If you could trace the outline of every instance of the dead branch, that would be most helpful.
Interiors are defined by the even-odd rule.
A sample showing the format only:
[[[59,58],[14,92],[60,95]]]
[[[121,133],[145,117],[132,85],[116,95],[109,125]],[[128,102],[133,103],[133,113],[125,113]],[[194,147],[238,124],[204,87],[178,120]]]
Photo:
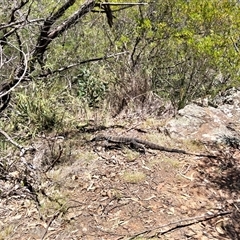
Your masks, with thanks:
[[[76,0],[68,0],[64,5],[60,7],[57,11],[45,20],[40,33],[36,46],[32,51],[32,53],[29,57],[29,62],[25,53],[15,46],[7,41],[7,38],[19,29],[15,27],[9,31],[5,33],[4,37],[0,39],[0,45],[4,46],[7,44],[13,47],[19,51],[23,57],[25,61],[20,62],[16,76],[10,81],[2,85],[0,89],[0,101],[3,104],[0,109],[0,112],[4,110],[8,105],[10,101],[10,92],[19,85],[19,83],[25,78],[27,71],[29,76],[34,70],[36,61],[38,61],[43,68],[43,56],[48,46],[52,41],[53,39],[57,37],[62,33],[73,25],[77,24],[80,18],[87,13],[91,11],[95,4],[95,0],[88,0],[82,5],[78,11],[77,11],[64,22],[60,25],[51,30],[52,25],[63,15],[68,8],[74,4]],[[28,0],[20,2],[22,4],[12,11],[11,19],[9,23],[13,24],[16,20],[14,16],[16,11],[23,6],[27,4]],[[29,9],[28,13],[24,21],[27,21],[28,16],[30,9]]]
[[[40,18],[38,19],[26,20],[26,19],[13,22],[9,23],[4,23],[0,24],[0,30],[6,29],[11,27],[15,27],[17,29],[24,27],[26,24],[30,24],[38,22],[43,22],[44,20],[44,18]],[[8,33],[4,35],[0,40],[2,40],[2,38],[10,36],[9,35]]]
[[[75,63],[71,64],[67,66],[62,67],[58,69],[51,71],[49,70],[45,73],[39,75],[40,78],[45,77],[46,77],[53,74],[60,73],[67,70],[79,65],[87,63],[99,61],[104,60],[115,57],[121,55],[130,53],[127,51],[123,51],[125,52],[122,52],[101,57],[97,58],[94,58],[85,60]]]
[[[103,4],[103,7],[107,17],[108,23],[110,27],[111,28],[113,24],[113,17],[111,8],[109,4],[105,4],[104,6]]]
[[[93,9],[95,5],[95,1],[93,0],[88,0],[83,4],[82,5],[79,10],[78,10],[65,21],[63,23],[51,30],[51,28],[56,21],[56,20],[60,18],[70,6],[74,4],[76,0],[69,0],[66,4],[61,7],[58,11],[49,18],[47,18],[43,25],[36,47],[34,51],[32,60],[30,64],[31,71],[33,71],[35,62],[38,61],[43,68],[43,56],[48,46],[54,39],[60,35],[66,30],[75,25],[79,22],[80,18],[82,17]]]
[[[120,6],[125,5],[130,5],[134,6],[143,5],[148,5],[148,3],[122,3],[108,2],[101,2],[103,3],[99,3],[95,5],[110,5],[117,6],[122,5]]]
[[[12,11],[10,19],[10,22],[14,22],[15,20],[15,13],[19,10],[29,2],[29,0],[25,0],[27,1],[21,1],[19,5],[15,7]]]
[[[20,49],[14,45],[8,42],[6,43],[19,51],[21,56],[23,59],[22,65],[17,73],[17,77],[13,82],[7,83],[4,85],[2,85],[2,88],[0,92],[0,98],[3,104],[4,105],[0,108],[0,112],[4,110],[7,106],[10,100],[10,94],[12,90],[18,86],[25,76],[27,72],[27,66],[28,62],[27,55]]]
[[[55,219],[62,213],[61,210],[62,209],[59,210],[56,212],[55,213],[49,221],[42,237],[41,240],[43,240],[46,236],[49,229],[49,228]],[[63,209],[63,206],[62,207]]]
[[[206,214],[199,216],[188,218],[166,224],[159,227],[153,228],[155,229],[148,230],[138,233],[134,235],[130,238],[127,240],[132,240],[139,236],[148,234],[148,237],[152,238],[153,237],[158,237],[167,233],[175,230],[181,228],[193,225],[194,224],[210,220],[211,219],[221,216],[228,215],[232,213],[232,211],[222,211],[224,212],[220,212],[210,215],[211,214]]]
[[[4,35],[0,38],[1,45],[6,45],[6,43],[5,43],[8,36],[12,35],[17,29],[18,28],[13,29],[8,32],[7,31],[7,27],[9,26],[13,26],[17,20],[16,19],[16,13],[30,1],[28,0],[24,1],[21,1],[20,4],[19,4],[13,8],[10,15],[10,19],[8,23],[6,24],[0,24],[0,29],[1,29],[5,30],[3,31]]]
[[[38,62],[44,71],[45,61],[44,56],[50,43],[64,32],[77,24],[81,18],[91,11],[97,6],[104,9],[107,15],[109,24],[111,27],[113,18],[111,9],[109,10],[110,5],[134,6],[141,5],[145,5],[148,3],[107,3],[109,2],[98,3],[94,0],[87,0],[69,17],[66,20],[59,24],[59,20],[65,13],[77,0],[67,0],[65,4],[62,5],[52,12],[43,22],[35,47],[29,50],[29,54],[27,56],[21,49],[23,41],[20,38],[20,34],[18,35],[17,31],[27,25],[36,22],[40,22],[44,20],[42,19],[28,20],[30,14],[32,2],[28,0],[23,0],[12,10],[9,22],[6,24],[0,24],[0,29],[3,29],[4,34],[2,38],[0,38],[0,44],[2,47],[7,44],[18,50],[20,54],[20,62],[18,65],[18,71],[14,73],[14,76],[6,83],[0,85],[0,102],[2,102],[2,106],[0,108],[1,113],[8,105],[10,101],[11,95],[10,96],[11,91],[19,85],[21,81],[29,80],[31,79],[31,75],[34,71],[36,67],[36,63]],[[90,62],[103,60],[117,55],[119,54],[107,56],[82,61],[48,73],[42,74],[40,77],[46,76],[50,74],[57,73],[68,69],[78,65]],[[17,19],[16,12],[23,8],[26,4],[30,4],[28,10],[24,17]],[[8,37],[14,34],[15,32],[19,46],[18,48],[8,42]]]
[[[1,129],[0,128],[0,132],[9,142],[20,150],[20,154],[21,158],[26,152],[27,151],[31,151],[36,149],[32,147],[24,147],[13,140],[6,132]]]
[[[64,22],[63,23],[48,34],[48,38],[53,39],[58,36],[67,29],[71,27],[72,25],[76,25],[81,17],[82,17],[87,13],[91,11],[91,9],[93,9],[95,5],[95,1],[93,0],[88,0],[82,5],[78,11],[77,11]]]
[[[63,151],[62,147],[60,145],[59,147],[59,151],[58,155],[52,162],[44,172],[45,173],[52,169],[59,160],[61,158]]]
[[[1,129],[0,128],[0,133],[12,144],[18,148],[21,149],[23,148],[23,146],[19,144],[12,139],[11,138],[8,134]]]
[[[148,5],[148,3],[121,3],[107,2],[103,2],[101,3],[96,3],[95,6],[101,8],[99,9],[103,8],[105,10],[94,10],[93,8],[92,12],[102,13],[106,13],[105,6],[124,6],[117,9],[111,9],[112,14],[114,12],[120,11],[125,9],[130,8],[135,6]]]

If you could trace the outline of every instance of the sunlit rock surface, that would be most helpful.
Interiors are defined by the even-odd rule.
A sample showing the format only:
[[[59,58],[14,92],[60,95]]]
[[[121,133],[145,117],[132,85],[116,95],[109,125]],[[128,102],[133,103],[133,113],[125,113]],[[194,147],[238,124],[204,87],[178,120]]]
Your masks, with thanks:
[[[201,106],[193,103],[186,106],[183,109],[179,110],[178,115],[174,118],[168,121],[166,125],[166,129],[171,137],[175,138],[188,139],[198,140],[203,141],[221,141],[226,138],[240,138],[240,89],[233,88],[219,95],[214,99],[206,106]]]

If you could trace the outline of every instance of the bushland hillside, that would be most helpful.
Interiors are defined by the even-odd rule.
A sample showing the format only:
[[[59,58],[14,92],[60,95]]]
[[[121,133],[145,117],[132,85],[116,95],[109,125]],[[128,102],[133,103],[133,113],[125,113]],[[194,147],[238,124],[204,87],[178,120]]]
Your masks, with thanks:
[[[186,239],[239,239],[239,163],[240,133],[239,120],[239,77],[240,57],[239,52],[240,6],[238,1],[197,0],[139,1],[50,0],[0,1],[0,184],[0,239]],[[180,151],[167,152],[144,145],[144,141]],[[143,145],[136,147],[134,139],[141,139]],[[99,135],[106,136],[100,141],[92,141]]]

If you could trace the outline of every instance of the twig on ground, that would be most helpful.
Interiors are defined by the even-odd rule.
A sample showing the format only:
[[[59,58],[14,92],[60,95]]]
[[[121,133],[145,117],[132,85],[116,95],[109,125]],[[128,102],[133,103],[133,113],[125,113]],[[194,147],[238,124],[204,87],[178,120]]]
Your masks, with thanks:
[[[234,203],[233,205],[236,209],[239,213],[240,211],[240,210],[238,206]]]
[[[215,214],[209,215],[211,214],[207,214],[199,216],[189,218],[181,220],[175,222],[171,222],[162,226],[154,228],[155,229],[148,230],[138,233],[134,235],[130,238],[127,240],[132,240],[141,235],[148,234],[150,233],[151,234],[147,236],[150,237],[151,239],[151,237],[163,235],[167,233],[175,230],[181,228],[185,227],[198,223],[210,220],[219,216],[222,216],[227,215],[232,213],[232,211],[222,211],[224,212],[219,212]],[[161,230],[164,228],[166,228],[165,230]]]
[[[53,216],[49,221],[44,233],[41,239],[42,240],[46,237],[47,233],[49,228],[53,222],[61,213],[61,209],[59,209]]]
[[[61,146],[59,146],[59,153],[55,160],[51,163],[51,165],[43,172],[45,173],[52,169],[59,160],[61,158],[63,151],[63,150]]]
[[[193,178],[194,173],[192,173],[190,177],[189,177],[185,175],[180,172],[177,173],[177,174],[184,178],[189,180],[192,181],[194,180],[194,176]]]

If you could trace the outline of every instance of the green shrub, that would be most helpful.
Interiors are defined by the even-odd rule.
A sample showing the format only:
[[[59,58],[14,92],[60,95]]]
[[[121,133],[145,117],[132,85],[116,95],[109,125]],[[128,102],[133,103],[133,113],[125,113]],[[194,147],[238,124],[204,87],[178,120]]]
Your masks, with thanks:
[[[59,88],[55,88],[55,85],[50,86],[46,86],[46,84],[42,84],[38,85],[37,84],[33,84],[32,88],[25,91],[16,93],[15,101],[17,105],[14,108],[12,119],[13,129],[16,130],[20,130],[25,129],[25,131],[29,131],[33,134],[43,131],[51,131],[55,129],[58,130],[63,127],[63,121],[65,114],[65,110],[64,105],[60,103],[62,102],[60,91],[59,93]]]
[[[91,75],[91,71],[86,68],[83,68],[78,75],[78,81],[77,79],[78,89],[78,97],[82,100],[90,107],[98,107],[99,104],[101,100],[103,100],[105,96],[108,89],[108,84],[98,79],[92,74]]]

